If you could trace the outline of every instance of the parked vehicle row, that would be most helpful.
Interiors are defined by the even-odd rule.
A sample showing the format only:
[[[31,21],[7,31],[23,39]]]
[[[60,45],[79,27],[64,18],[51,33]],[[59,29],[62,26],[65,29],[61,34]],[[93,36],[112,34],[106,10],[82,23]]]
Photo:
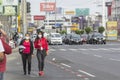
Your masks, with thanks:
[[[59,33],[50,33],[46,35],[47,40],[49,44],[58,44],[62,45],[63,43],[66,44],[72,45],[73,44],[80,44],[81,45],[85,43],[88,44],[106,44],[106,39],[101,33],[95,32],[94,33],[86,34],[79,35],[74,33],[66,34],[62,35]],[[34,41],[36,37],[36,35],[34,35],[32,36],[33,40]]]

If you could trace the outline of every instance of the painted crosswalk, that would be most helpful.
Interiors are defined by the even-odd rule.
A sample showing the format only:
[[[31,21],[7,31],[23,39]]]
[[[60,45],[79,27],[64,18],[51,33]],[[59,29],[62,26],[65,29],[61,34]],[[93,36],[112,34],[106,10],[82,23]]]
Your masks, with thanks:
[[[52,49],[52,48],[48,50],[53,51],[120,51],[120,48],[82,48],[78,49],[80,48],[76,49],[72,48],[68,49],[61,49],[63,48],[59,49],[61,48],[57,49]]]

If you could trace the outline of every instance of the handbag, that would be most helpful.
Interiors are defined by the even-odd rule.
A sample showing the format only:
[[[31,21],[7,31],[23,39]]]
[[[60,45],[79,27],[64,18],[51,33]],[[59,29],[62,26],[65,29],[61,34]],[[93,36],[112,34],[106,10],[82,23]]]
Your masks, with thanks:
[[[11,45],[10,47],[8,43],[6,43],[2,38],[1,41],[3,45],[5,51],[3,52],[6,54],[11,54],[12,52],[12,50]]]
[[[0,53],[0,61],[1,63],[4,59],[4,53]]]

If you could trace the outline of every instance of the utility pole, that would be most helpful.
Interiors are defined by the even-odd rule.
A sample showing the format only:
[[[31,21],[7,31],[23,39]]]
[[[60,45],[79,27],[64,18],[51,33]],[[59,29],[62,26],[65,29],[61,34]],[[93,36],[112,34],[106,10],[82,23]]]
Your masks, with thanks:
[[[22,20],[23,22],[22,25],[23,23],[22,28],[23,34],[25,35],[27,31],[26,20],[26,0],[22,0],[22,6],[21,4],[22,12]]]
[[[102,25],[105,29],[106,31],[106,26],[105,13],[105,0],[102,0]],[[104,35],[106,35],[105,32]]]
[[[57,13],[56,8],[57,8],[56,5],[57,7],[56,0],[55,1],[55,26],[56,24]]]

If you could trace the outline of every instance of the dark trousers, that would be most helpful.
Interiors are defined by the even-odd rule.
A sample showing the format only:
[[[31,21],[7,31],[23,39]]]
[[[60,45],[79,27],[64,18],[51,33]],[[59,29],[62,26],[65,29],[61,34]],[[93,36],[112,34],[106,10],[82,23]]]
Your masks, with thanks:
[[[37,50],[37,55],[38,63],[38,67],[39,71],[43,71],[44,69],[44,63],[46,55],[46,50],[42,50],[41,52],[41,50]]]
[[[32,60],[31,54],[24,54],[23,52],[22,56],[23,68],[24,73],[26,74],[26,65],[28,62],[28,73],[32,72],[31,71],[31,58]]]

